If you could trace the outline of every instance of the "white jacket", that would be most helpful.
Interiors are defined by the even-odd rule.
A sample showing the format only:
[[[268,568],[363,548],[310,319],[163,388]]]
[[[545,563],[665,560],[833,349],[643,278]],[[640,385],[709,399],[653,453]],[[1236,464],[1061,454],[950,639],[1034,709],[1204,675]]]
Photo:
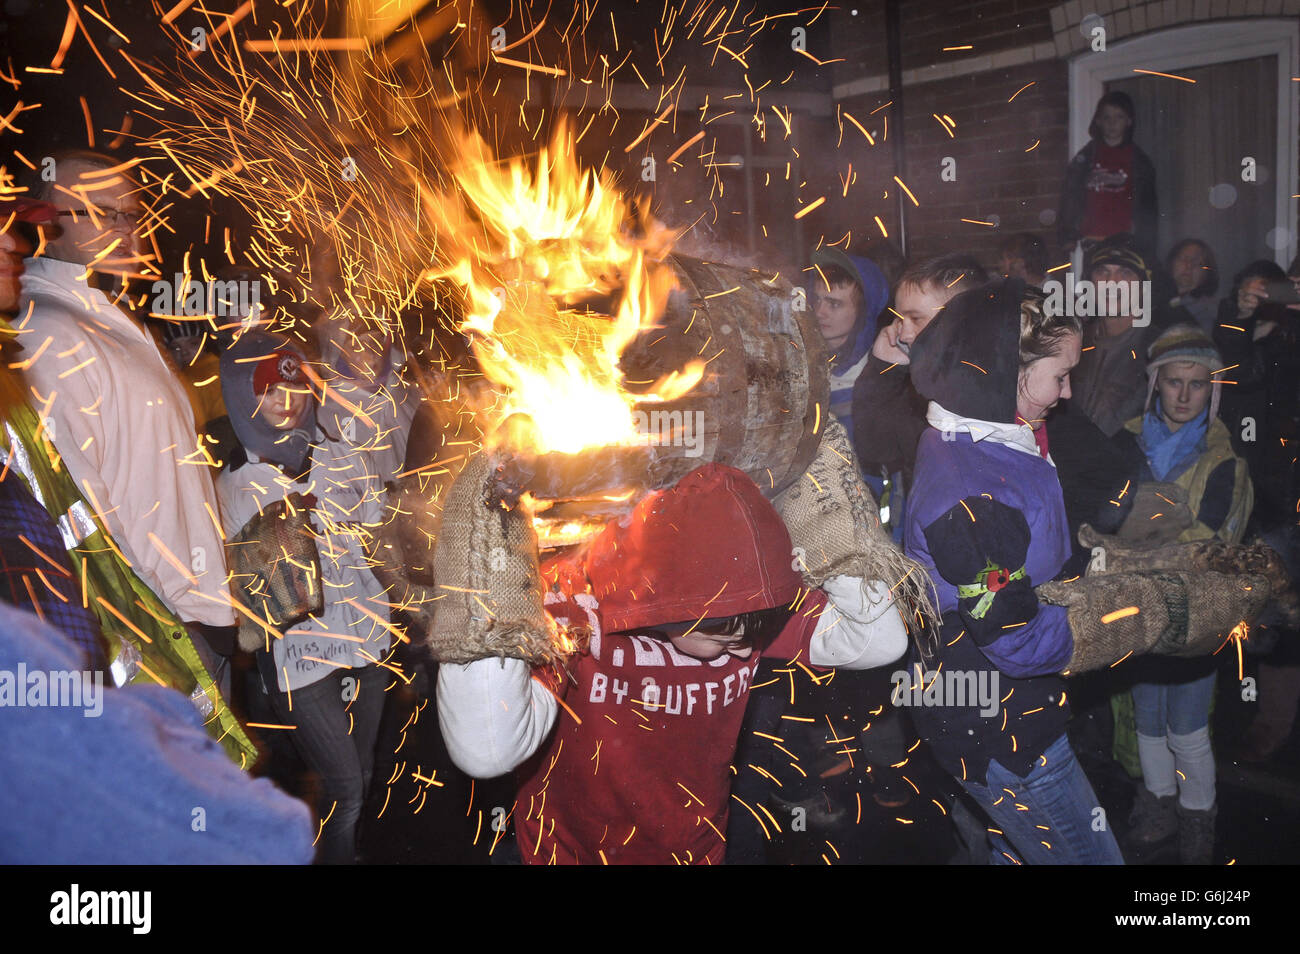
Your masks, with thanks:
[[[142,326],[112,304],[102,292],[86,285],[84,266],[53,259],[27,259],[16,326],[28,365],[22,370],[34,393],[30,396],[69,472],[93,508],[97,509],[132,568],[179,618],[220,626],[234,625],[236,618],[229,601],[223,542],[215,522],[216,505],[212,461],[200,451],[193,413],[185,391]]]
[[[389,374],[384,384],[372,390],[366,390],[346,379],[338,379],[329,383],[326,399],[317,412],[317,420],[330,438],[338,438],[367,453],[374,471],[382,481],[392,480],[403,470],[411,423],[418,409],[420,397],[416,388],[405,381],[395,367]]]

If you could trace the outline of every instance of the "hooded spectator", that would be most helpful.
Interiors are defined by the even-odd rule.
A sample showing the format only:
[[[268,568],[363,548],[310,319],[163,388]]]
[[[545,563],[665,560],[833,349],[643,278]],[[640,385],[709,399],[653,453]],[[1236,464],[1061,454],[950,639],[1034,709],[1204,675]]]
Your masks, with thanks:
[[[929,399],[929,426],[918,447],[914,488],[908,502],[906,552],[927,568],[938,590],[943,624],[937,635],[913,648],[912,683],[959,678],[989,687],[987,707],[964,696],[912,709],[913,719],[941,765],[971,794],[993,821],[993,864],[1123,863],[1112,833],[1091,824],[1096,798],[1065,737],[1069,715],[1062,676],[1076,649],[1066,608],[1039,603],[1032,584],[1055,578],[1071,553],[1064,508],[1042,421],[1056,401],[1070,396],[1069,376],[1082,346],[1077,319],[1044,313],[1042,295],[1017,280],[1005,280],[957,296],[916,342],[911,373],[919,392]],[[994,700],[1016,700],[999,713]]]
[[[1222,384],[1214,376],[1224,365],[1208,336],[1196,325],[1184,324],[1171,327],[1152,344],[1148,357],[1149,386],[1145,414],[1126,423],[1126,430],[1138,442],[1147,463],[1142,480],[1173,482],[1184,489],[1194,522],[1178,538],[1178,542],[1209,539],[1238,544],[1244,536],[1254,499],[1246,462],[1234,455],[1227,429],[1217,416]],[[1214,757],[1208,727],[1217,669],[1215,658],[1176,660],[1147,657],[1135,661],[1141,680],[1132,690],[1143,779],[1133,811],[1131,840],[1148,847],[1177,832],[1182,864],[1211,863],[1217,810]]]
[[[223,395],[241,448],[217,479],[223,525],[231,541],[233,580],[246,604],[256,609],[265,605],[281,634],[246,623],[240,627],[240,647],[255,652],[264,687],[279,721],[296,727],[290,736],[307,766],[321,777],[320,819],[326,819],[319,857],[324,864],[355,862],[357,825],[374,762],[374,750],[388,676],[379,663],[387,661],[391,639],[383,588],[370,570],[371,531],[380,524],[380,484],[354,447],[325,436],[315,423],[316,402],[303,371],[304,355],[284,337],[252,330],[224,352],[221,359]]]
[[[852,435],[852,397],[854,384],[866,365],[877,331],[877,320],[889,300],[889,287],[880,269],[868,259],[849,255],[836,248],[825,248],[814,253],[810,272],[815,312],[819,327],[830,351],[830,410]]]
[[[1235,276],[1233,289],[1220,304],[1219,321],[1214,333],[1214,343],[1223,359],[1224,379],[1235,382],[1223,392],[1222,414],[1237,453],[1247,460],[1257,495],[1257,521],[1264,531],[1295,519],[1295,502],[1300,481],[1293,442],[1300,437],[1300,322],[1298,313],[1287,305],[1269,300],[1268,286],[1285,287],[1287,276],[1280,267],[1267,259],[1251,263]]]

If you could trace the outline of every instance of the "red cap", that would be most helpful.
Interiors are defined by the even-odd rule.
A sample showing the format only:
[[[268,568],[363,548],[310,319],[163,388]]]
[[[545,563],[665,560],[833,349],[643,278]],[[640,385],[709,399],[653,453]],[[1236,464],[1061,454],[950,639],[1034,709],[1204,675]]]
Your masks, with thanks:
[[[49,224],[56,220],[56,207],[52,204],[23,197],[8,197],[0,196],[0,228],[8,222],[11,215],[18,221],[39,224]]]
[[[735,468],[711,462],[693,471],[669,489],[649,494],[628,516],[609,523],[581,558],[582,574],[598,602],[603,630],[614,632],[688,620],[725,617],[790,604],[803,584],[793,565],[790,537],[783,521],[751,479]],[[572,560],[548,563],[544,576],[569,591],[579,582]]]
[[[300,356],[291,350],[280,350],[267,355],[258,362],[254,370],[253,381],[254,392],[259,396],[278,384],[299,385],[304,383]]]

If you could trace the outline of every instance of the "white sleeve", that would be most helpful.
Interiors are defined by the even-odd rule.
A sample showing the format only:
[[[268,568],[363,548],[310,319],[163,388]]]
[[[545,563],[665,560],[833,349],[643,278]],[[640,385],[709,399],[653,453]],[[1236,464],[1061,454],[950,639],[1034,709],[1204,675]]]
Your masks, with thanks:
[[[531,676],[531,667],[523,660],[490,658],[464,664],[442,664],[439,668],[437,695],[438,712],[443,739],[455,764],[473,778],[492,778],[511,771],[535,753],[553,728],[557,717],[558,703],[550,691]]]
[[[809,660],[815,665],[858,670],[885,665],[901,657],[907,649],[907,631],[888,586],[880,580],[864,581],[856,577],[838,576],[829,579],[822,585],[828,600],[810,642]]]

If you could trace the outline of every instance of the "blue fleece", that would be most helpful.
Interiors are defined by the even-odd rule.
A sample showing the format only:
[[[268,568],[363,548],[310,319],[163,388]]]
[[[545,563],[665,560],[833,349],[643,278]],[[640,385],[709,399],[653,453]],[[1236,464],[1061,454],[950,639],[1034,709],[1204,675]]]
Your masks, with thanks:
[[[853,341],[852,348],[842,353],[842,357],[831,366],[834,373],[856,364],[870,351],[877,333],[877,319],[888,303],[890,295],[889,285],[881,270],[871,260],[858,256],[848,256],[856,268],[863,297],[855,326],[860,322],[861,326]]]
[[[851,347],[840,350],[837,359],[832,361],[830,368],[830,403],[832,411],[845,427],[848,434],[854,434],[851,417],[853,385],[865,364],[877,334],[877,319],[887,304],[890,296],[889,284],[880,270],[871,260],[858,256],[849,256],[856,269],[863,294],[863,300],[855,325],[858,330],[851,342]]]
[[[947,581],[938,572],[928,549],[924,530],[966,496],[985,494],[1023,513],[1030,528],[1030,544],[1025,566],[1034,585],[1054,579],[1071,554],[1069,532],[1059,480],[1053,465],[1044,459],[989,440],[973,443],[968,433],[956,433],[947,441],[939,431],[929,427],[919,442],[914,483],[908,502],[905,537],[907,554],[926,566],[937,588],[940,612],[946,614],[957,610],[957,581]],[[984,654],[999,670],[1016,679],[1060,672],[1068,662],[1074,646],[1064,606],[1040,605],[1038,613],[1027,625],[1013,629],[982,648]]]
[[[0,864],[213,864],[311,863],[314,827],[308,806],[280,792],[270,781],[252,779],[235,765],[205,732],[198,712],[182,694],[159,686],[104,687],[98,717],[87,717],[85,707],[15,707],[9,693],[0,696]],[[31,614],[0,604],[0,678],[12,681],[23,663],[26,673],[83,670],[86,662],[66,636]]]

